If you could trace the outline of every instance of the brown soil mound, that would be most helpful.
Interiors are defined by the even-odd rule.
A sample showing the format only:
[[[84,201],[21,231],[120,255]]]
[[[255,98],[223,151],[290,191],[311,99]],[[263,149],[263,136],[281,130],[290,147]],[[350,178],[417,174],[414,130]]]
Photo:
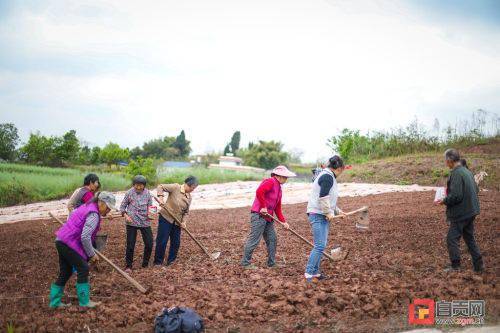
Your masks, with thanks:
[[[238,265],[249,226],[248,208],[222,210],[192,211],[188,224],[194,233],[212,251],[223,251],[217,262],[209,262],[193,241],[183,234],[179,259],[173,266],[139,269],[142,252],[142,240],[137,241],[134,277],[143,284],[154,288],[151,294],[143,296],[107,265],[91,272],[92,298],[104,302],[99,308],[85,311],[78,307],[74,289],[75,279],[68,281],[66,301],[74,303],[70,309],[49,311],[47,297],[50,283],[56,278],[58,268],[56,251],[53,242],[57,225],[50,222],[24,222],[0,226],[0,327],[4,328],[9,321],[22,331],[61,332],[85,331],[114,332],[150,332],[155,315],[165,307],[180,305],[192,307],[203,316],[210,332],[270,332],[274,331],[333,332],[397,331],[409,328],[406,319],[408,302],[414,298],[433,298],[443,300],[486,299],[487,322],[497,323],[499,311],[497,284],[499,273],[498,241],[500,234],[498,225],[500,192],[481,192],[482,213],[476,223],[477,238],[488,270],[482,275],[472,274],[470,258],[462,242],[464,271],[457,273],[445,273],[441,270],[448,262],[445,240],[447,228],[443,215],[443,208],[432,206],[433,192],[411,193],[393,193],[366,197],[342,198],[340,205],[345,211],[365,205],[370,205],[370,232],[360,232],[355,229],[353,220],[338,222],[331,227],[329,250],[335,243],[350,251],[347,260],[335,263],[323,261],[322,268],[331,278],[313,286],[304,283],[303,274],[309,251],[307,246],[279,227],[278,261],[287,265],[282,269],[265,269],[265,247],[261,242],[253,258],[260,269],[245,272]],[[110,235],[104,253],[117,264],[124,266],[124,227],[117,219],[103,223],[103,230]],[[284,211],[292,227],[311,240],[311,233],[304,213],[306,204],[284,206]]]

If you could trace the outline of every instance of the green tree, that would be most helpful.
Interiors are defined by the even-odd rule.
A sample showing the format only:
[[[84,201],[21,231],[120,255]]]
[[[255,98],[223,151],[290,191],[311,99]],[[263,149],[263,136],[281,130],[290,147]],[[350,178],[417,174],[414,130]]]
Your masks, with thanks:
[[[173,137],[165,136],[166,137],[151,140],[144,143],[142,149],[141,156],[155,158],[160,159],[164,159],[175,158],[179,154],[179,150],[173,149],[173,145],[177,138]]]
[[[225,156],[230,153],[232,153],[230,144],[227,144],[224,149],[223,155]]]
[[[175,141],[172,145],[172,147],[177,149],[179,152],[179,157],[188,157],[191,151],[190,145],[190,141],[186,139],[184,130],[182,130],[180,134],[176,137]]]
[[[47,137],[42,135],[38,132],[34,133],[31,133],[28,141],[20,150],[21,154],[21,158],[30,164],[34,164],[45,165],[53,166],[59,164],[54,153],[55,145],[55,141],[56,141],[54,137]]]
[[[17,144],[18,146],[19,140],[18,131],[14,124],[10,123],[4,123],[0,125],[0,158],[6,160],[12,160],[14,157]]]
[[[90,164],[95,165],[99,164],[101,161],[100,156],[101,152],[101,148],[97,146],[92,148],[90,160]]]
[[[267,169],[271,169],[278,165],[287,163],[289,159],[289,153],[282,151],[283,147],[282,143],[274,141],[260,141],[257,144],[251,143],[247,149],[240,150],[242,156],[246,164],[252,166],[259,167]]]
[[[139,146],[135,147],[130,151],[130,155],[131,159],[135,160],[136,159],[139,157],[143,157],[144,152]]]
[[[78,155],[80,151],[80,144],[78,139],[76,135],[76,130],[71,130],[64,134],[62,138],[55,138],[55,143],[54,152],[60,164],[66,164],[76,162]]]
[[[92,150],[86,145],[82,147],[78,153],[77,161],[78,163],[83,165],[87,165],[91,164]]]
[[[122,149],[118,144],[110,142],[101,150],[100,155],[100,160],[105,163],[109,166],[118,164],[118,162],[127,160],[130,157],[130,153],[128,149]]]
[[[359,142],[361,138],[359,131],[350,130],[344,127],[340,135],[332,137],[328,142],[328,144],[332,149],[335,152],[339,153],[342,158],[346,161],[349,161],[356,143],[360,143]]]
[[[131,160],[126,168],[126,173],[132,177],[138,175],[142,175],[146,177],[148,183],[152,184],[156,184],[156,168],[154,167],[154,163],[153,159],[149,158],[143,158],[140,156],[135,160]]]
[[[241,135],[240,131],[235,131],[231,139],[230,144],[233,154],[237,155],[236,154],[237,150],[239,150],[240,146]]]

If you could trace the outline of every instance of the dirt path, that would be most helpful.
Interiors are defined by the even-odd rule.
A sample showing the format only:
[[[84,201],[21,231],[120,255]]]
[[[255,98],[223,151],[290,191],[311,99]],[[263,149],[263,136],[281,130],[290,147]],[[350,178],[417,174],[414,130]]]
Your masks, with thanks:
[[[254,198],[254,194],[259,182],[231,182],[233,183],[202,185],[193,193],[193,200],[192,209],[216,209],[233,208],[250,206]],[[44,202],[0,208],[0,224],[18,222],[18,221],[43,219],[47,218],[49,211],[54,211],[61,215],[67,214],[66,205],[67,199]],[[405,186],[382,184],[342,183],[339,186],[340,195],[349,197],[392,192],[403,192],[430,191],[436,189],[433,187],[427,187],[415,185]],[[310,193],[311,183],[285,183],[283,200],[284,204],[290,204],[306,202]],[[125,192],[117,192],[117,203],[120,204],[123,198]]]
[[[141,239],[137,243],[133,276],[144,285],[153,285],[151,295],[141,295],[120,276],[104,265],[99,271],[92,269],[90,281],[94,298],[104,303],[98,310],[80,311],[76,305],[74,277],[68,282],[65,301],[73,303],[72,308],[51,312],[47,307],[49,285],[57,275],[58,266],[54,240],[55,224],[23,222],[2,225],[0,231],[0,328],[11,322],[23,332],[151,332],[154,316],[164,307],[179,305],[192,307],[204,318],[209,332],[396,332],[415,328],[407,324],[408,302],[414,298],[433,298],[441,300],[486,300],[486,325],[498,325],[500,305],[498,285],[500,254],[498,250],[498,227],[500,192],[493,191],[480,194],[482,212],[476,223],[477,241],[482,251],[487,269],[483,275],[473,274],[469,257],[462,243],[463,272],[447,274],[441,270],[448,261],[445,240],[447,230],[442,207],[432,206],[433,192],[393,193],[340,199],[340,205],[348,210],[365,205],[370,206],[370,232],[359,232],[351,219],[331,225],[329,249],[336,243],[349,250],[348,259],[338,263],[322,262],[322,270],[331,278],[316,285],[304,284],[303,273],[310,249],[284,230],[278,227],[278,262],[286,264],[283,269],[266,269],[266,250],[262,242],[256,250],[254,260],[260,269],[246,272],[239,267],[243,243],[249,230],[249,215],[247,207],[222,210],[196,210],[191,213],[188,222],[192,231],[212,251],[223,251],[218,262],[208,262],[197,246],[183,233],[179,257],[172,266],[139,269],[143,248]],[[103,253],[120,266],[124,265],[125,232],[120,220],[103,222],[103,231],[109,234],[109,242]],[[305,203],[284,206],[284,213],[292,227],[310,240],[311,234],[305,215]],[[156,235],[156,221],[152,227]]]

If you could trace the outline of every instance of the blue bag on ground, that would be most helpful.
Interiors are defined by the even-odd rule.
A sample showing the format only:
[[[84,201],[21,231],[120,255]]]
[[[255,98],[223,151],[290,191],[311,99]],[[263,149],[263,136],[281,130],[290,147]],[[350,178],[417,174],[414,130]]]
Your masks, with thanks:
[[[193,309],[182,307],[175,307],[170,309],[163,309],[163,313],[155,318],[155,333],[196,333],[203,332],[204,329],[203,320]]]

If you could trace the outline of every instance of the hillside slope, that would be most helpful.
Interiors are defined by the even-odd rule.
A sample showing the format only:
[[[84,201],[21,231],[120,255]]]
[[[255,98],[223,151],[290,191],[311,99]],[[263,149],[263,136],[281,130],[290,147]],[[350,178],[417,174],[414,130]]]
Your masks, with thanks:
[[[412,155],[408,155],[377,160],[373,160],[368,162],[353,165],[353,169],[345,172],[338,180],[345,182],[382,183],[407,184],[413,184],[437,186],[443,186],[446,182],[446,178],[449,174],[449,169],[444,165],[443,153],[436,153],[435,152]],[[488,144],[470,147],[459,151],[467,161],[469,167],[474,174],[484,170],[488,175],[481,184],[481,188],[500,190],[500,139]]]

